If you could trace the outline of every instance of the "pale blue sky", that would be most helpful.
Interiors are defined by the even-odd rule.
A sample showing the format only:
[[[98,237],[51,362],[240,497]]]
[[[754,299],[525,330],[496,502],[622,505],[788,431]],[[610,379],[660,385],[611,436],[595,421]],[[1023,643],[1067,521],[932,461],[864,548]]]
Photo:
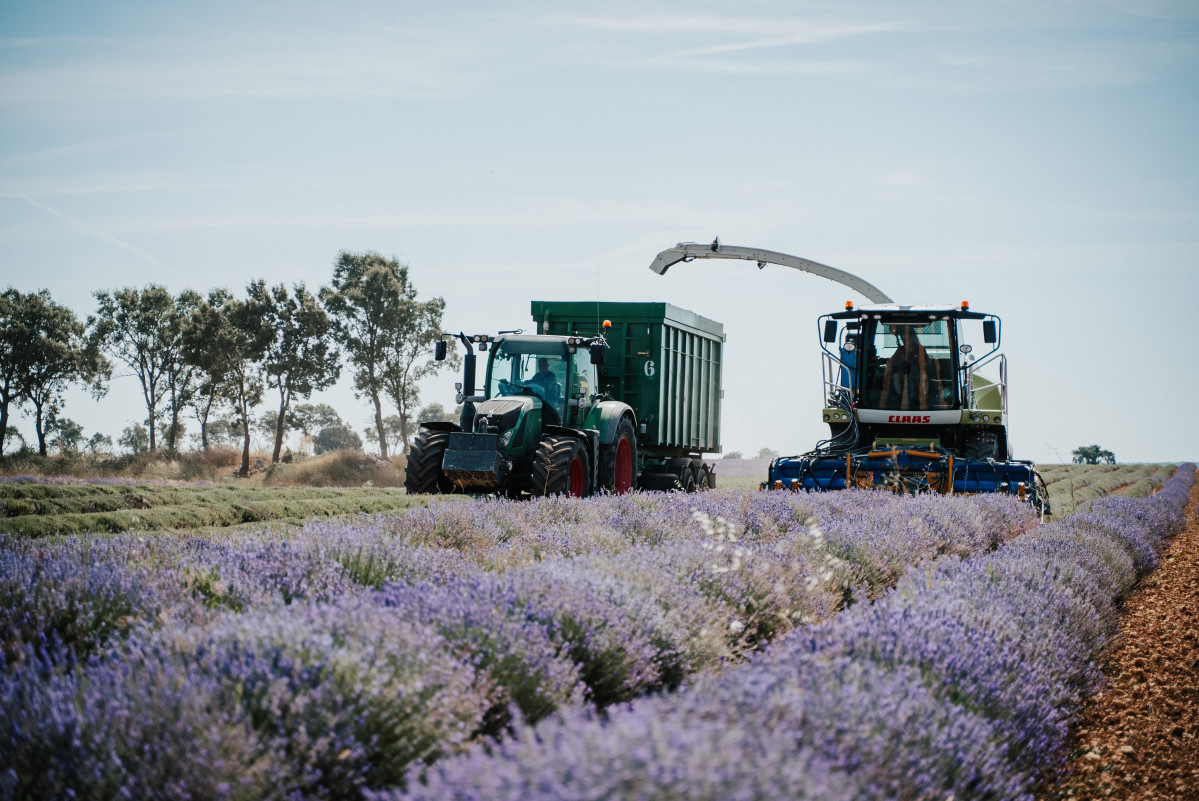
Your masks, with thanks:
[[[724,322],[728,334],[723,425],[725,450],[803,452],[825,435],[815,319],[855,296],[843,287],[786,269],[722,262],[681,265],[659,278],[647,269],[657,251],[684,240],[721,241],[793,253],[856,273],[904,303],[970,303],[1002,317],[1011,384],[1011,431],[1017,457],[1055,462],[1080,445],[1099,443],[1127,462],[1199,458],[1196,297],[1199,279],[1199,7],[1192,2],[1003,2],[269,3],[5,2],[0,7],[0,284],[30,291],[44,287],[83,316],[94,311],[93,290],[160,282],[173,289],[243,288],[248,279],[326,284],[338,250],[376,250],[406,262],[421,293],[447,299],[447,327],[482,332],[527,325],[532,298],[668,301]],[[99,404],[73,393],[65,415],[113,436],[141,416],[136,381],[126,375]],[[344,383],[323,396],[359,431],[370,415]],[[424,401],[451,403],[453,375],[427,383]]]

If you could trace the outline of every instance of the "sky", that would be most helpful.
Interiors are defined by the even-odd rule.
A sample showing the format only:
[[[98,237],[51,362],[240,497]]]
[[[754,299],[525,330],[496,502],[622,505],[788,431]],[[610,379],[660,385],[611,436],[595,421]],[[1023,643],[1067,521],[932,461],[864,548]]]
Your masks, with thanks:
[[[1009,376],[1009,431],[1016,458],[1066,462],[1074,448],[1097,443],[1125,463],[1199,459],[1199,364],[1194,306],[1199,279],[1199,5],[1184,0],[956,2],[441,2],[0,2],[0,288],[44,289],[83,318],[97,310],[93,292],[158,283],[173,290],[243,289],[252,278],[316,289],[329,283],[337,253],[375,251],[405,263],[421,296],[446,299],[445,328],[480,333],[529,326],[532,299],[671,302],[725,325],[723,450],[802,453],[826,436],[817,317],[865,299],[843,286],[787,268],[726,261],[682,263],[660,277],[647,268],[659,251],[682,241],[721,242],[790,253],[852,272],[904,304],[959,304],[1001,316]],[[119,366],[103,400],[71,391],[62,415],[113,437],[145,416],[137,380]],[[354,397],[347,372],[338,385],[309,399],[332,404],[360,434],[372,419],[367,403]],[[421,401],[452,406],[454,374],[425,381]],[[29,418],[15,422],[33,442]]]

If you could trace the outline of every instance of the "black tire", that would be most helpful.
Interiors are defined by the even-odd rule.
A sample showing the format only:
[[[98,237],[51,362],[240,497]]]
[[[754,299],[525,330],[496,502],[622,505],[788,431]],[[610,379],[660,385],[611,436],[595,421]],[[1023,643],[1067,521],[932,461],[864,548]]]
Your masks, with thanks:
[[[586,446],[576,438],[551,436],[543,439],[534,455],[530,491],[533,496],[547,496],[561,494],[583,497],[590,494],[590,461]]]
[[[961,454],[963,458],[975,460],[999,459],[999,447],[997,434],[991,430],[969,434],[962,444]]]
[[[636,434],[632,422],[626,417],[622,417],[618,423],[612,444],[601,447],[600,458],[600,487],[608,493],[622,494],[637,488],[636,476],[637,452]],[[617,457],[622,451],[622,447],[627,447],[627,457],[622,453],[621,459],[629,459],[627,466],[630,471],[626,487],[624,481],[618,482],[617,469]]]
[[[682,491],[689,493],[697,492],[698,486],[696,471],[693,465],[685,467],[680,478],[681,487]]]
[[[405,489],[408,494],[449,494],[453,489],[453,485],[442,473],[443,458],[448,445],[450,432],[422,429],[417,435],[408,455],[405,471]]]
[[[715,478],[714,474],[710,472],[708,466],[701,463],[698,468],[697,479],[697,486],[700,491],[704,491],[715,488]]]

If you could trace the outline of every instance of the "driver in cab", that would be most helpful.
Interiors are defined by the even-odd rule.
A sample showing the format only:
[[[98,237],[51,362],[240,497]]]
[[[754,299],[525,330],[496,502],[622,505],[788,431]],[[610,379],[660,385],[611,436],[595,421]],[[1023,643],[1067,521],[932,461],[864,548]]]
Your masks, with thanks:
[[[524,383],[540,395],[545,402],[556,406],[558,401],[558,384],[556,376],[549,368],[547,358],[542,357],[537,360],[538,371]]]

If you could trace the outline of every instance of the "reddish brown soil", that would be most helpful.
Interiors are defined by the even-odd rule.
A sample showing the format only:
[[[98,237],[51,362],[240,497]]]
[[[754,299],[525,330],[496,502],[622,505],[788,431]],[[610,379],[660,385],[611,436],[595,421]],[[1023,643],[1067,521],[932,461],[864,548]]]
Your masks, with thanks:
[[[1070,737],[1071,761],[1060,785],[1042,794],[1042,799],[1199,799],[1199,518],[1196,514],[1199,486],[1193,487],[1187,511],[1187,528],[1170,543],[1158,568],[1139,586],[1122,611],[1120,635],[1102,661],[1106,679],[1102,691],[1090,699]]]

